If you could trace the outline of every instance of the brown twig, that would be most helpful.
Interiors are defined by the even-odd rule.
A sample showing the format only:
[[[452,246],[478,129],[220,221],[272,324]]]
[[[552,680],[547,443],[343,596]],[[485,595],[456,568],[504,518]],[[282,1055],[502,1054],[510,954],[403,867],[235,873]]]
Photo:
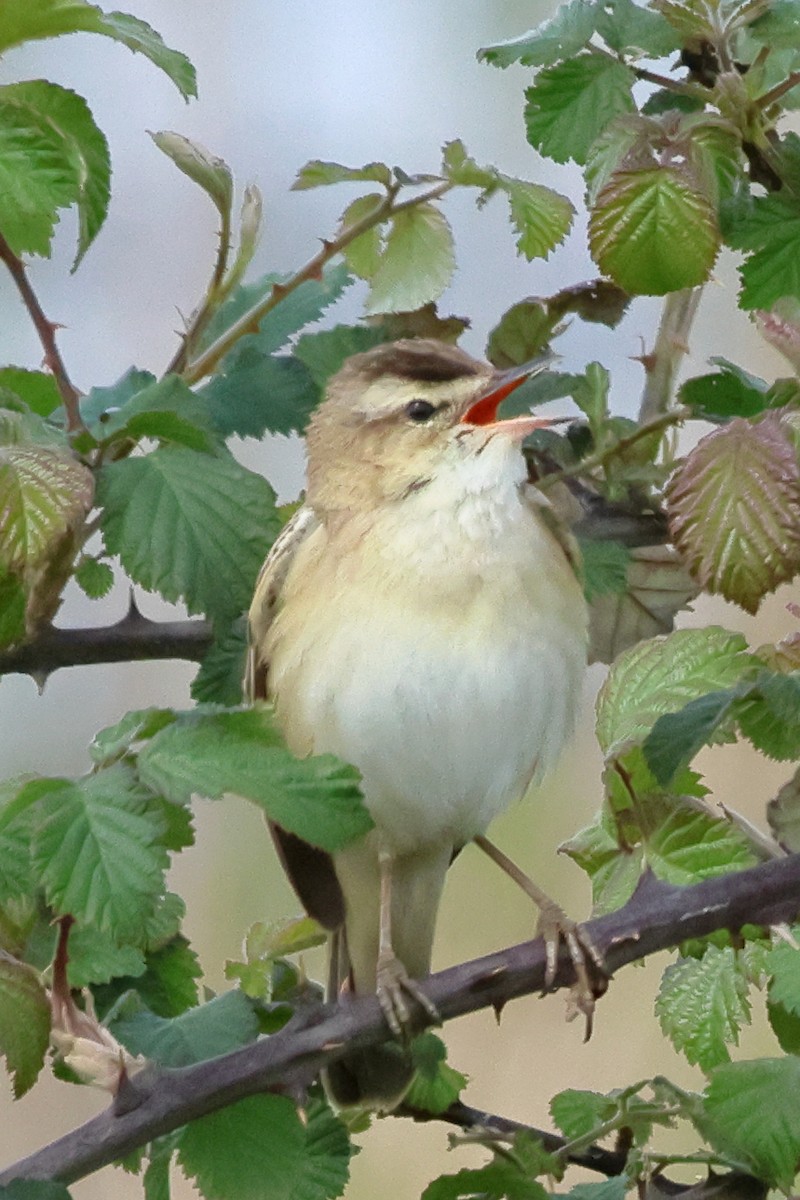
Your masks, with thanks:
[[[688,351],[688,337],[702,295],[702,287],[672,293],[666,297],[653,351],[641,357],[647,374],[639,412],[639,422],[643,424],[657,418],[668,410],[672,403],[675,379],[681,359]]]
[[[59,391],[65,411],[67,431],[74,433],[85,429],[79,406],[80,394],[71,382],[56,342],[55,332],[58,327],[46,317],[28,278],[24,263],[13,251],[4,237],[0,233],[0,260],[6,264],[34,325],[44,350],[44,364],[53,376]]]

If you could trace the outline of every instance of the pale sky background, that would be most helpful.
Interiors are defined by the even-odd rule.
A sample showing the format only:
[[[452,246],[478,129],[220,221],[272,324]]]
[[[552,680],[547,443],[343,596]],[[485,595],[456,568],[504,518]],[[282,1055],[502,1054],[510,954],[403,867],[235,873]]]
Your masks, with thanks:
[[[377,158],[410,171],[438,169],[441,143],[459,136],[477,161],[559,188],[580,202],[579,173],[543,164],[525,142],[521,108],[530,73],[518,67],[503,72],[475,62],[478,46],[525,32],[553,10],[552,0],[438,0],[337,0],[131,0],[121,6],[152,24],[170,45],[187,53],[198,68],[200,100],[185,105],[171,83],[146,60],[101,37],[77,35],[10,52],[0,66],[0,82],[46,77],[84,94],[110,142],[114,173],[108,223],[75,276],[68,275],[75,244],[73,214],[63,217],[52,261],[34,260],[30,275],[48,317],[65,325],[58,342],[77,387],[109,384],[133,364],[159,373],[172,355],[180,313],[190,313],[210,273],[215,246],[214,212],[204,195],[161,154],[144,131],[170,128],[197,140],[230,163],[240,187],[255,180],[265,197],[264,235],[252,273],[294,270],[310,257],[356,191],[344,187],[294,194],[288,190],[299,166],[316,157],[357,165]],[[523,1120],[546,1125],[548,1097],[568,1085],[604,1091],[662,1071],[689,1087],[702,1088],[702,1078],[659,1041],[652,1006],[659,966],[627,971],[601,1005],[593,1041],[584,1047],[580,1027],[564,1024],[562,996],[509,1005],[499,1028],[486,1012],[451,1023],[445,1032],[452,1063],[472,1076],[467,1102]],[[193,666],[161,663],[77,669],[55,674],[41,697],[28,677],[5,677],[0,683],[0,761],[3,777],[20,772],[79,773],[87,768],[86,746],[93,733],[131,708],[160,703],[186,707]],[[223,987],[222,963],[238,956],[242,935],[252,921],[294,913],[297,905],[271,853],[261,818],[243,803],[197,804],[198,845],[183,854],[172,880],[189,902],[187,926],[212,988]],[[479,214],[467,194],[445,202],[456,236],[459,270],[439,309],[472,318],[464,348],[481,355],[488,332],[505,309],[528,294],[545,294],[595,275],[584,247],[582,222],[568,245],[543,263],[518,260],[500,197]],[[576,918],[588,914],[588,887],[578,869],[554,853],[558,844],[589,821],[600,794],[598,754],[592,738],[591,704],[604,670],[590,670],[582,732],[545,790],[496,823],[493,834]],[[454,868],[440,923],[436,960],[440,967],[531,936],[534,920],[525,903],[481,856],[465,852]],[[364,1200],[390,1190],[398,1200],[415,1197],[432,1175],[485,1161],[477,1149],[447,1154],[447,1130],[384,1119],[364,1138],[348,1197]],[[615,332],[576,323],[559,346],[570,372],[597,357],[612,371],[616,411],[636,412],[643,370],[632,358],[651,342],[659,302],[643,299]],[[788,373],[735,307],[733,259],[727,256],[704,298],[686,371],[696,374],[711,355],[723,354],[766,376]],[[103,1108],[104,1095],[47,1080],[16,1106],[4,1081],[0,1157],[5,1164]],[[720,797],[760,818],[764,803],[789,773],[785,767],[758,764],[745,748],[707,753],[703,762]],[[0,362],[37,367],[42,353],[7,277],[0,273]],[[284,500],[296,496],[303,472],[300,444],[279,439],[240,447],[246,464],[269,475]],[[728,606],[702,603],[686,624],[715,620],[748,633],[754,645],[787,632],[785,588],[755,621]],[[59,622],[97,624],[122,616],[127,595],[121,584],[103,605],[91,605],[71,592]],[[139,1181],[110,1170],[73,1187],[78,1200],[140,1196]],[[364,294],[354,286],[330,319],[355,320]],[[745,1037],[750,1053],[769,1052],[769,1036],[758,1031]],[[152,617],[166,610],[158,600],[144,594],[140,606]],[[194,1193],[179,1175],[173,1193],[180,1199]]]

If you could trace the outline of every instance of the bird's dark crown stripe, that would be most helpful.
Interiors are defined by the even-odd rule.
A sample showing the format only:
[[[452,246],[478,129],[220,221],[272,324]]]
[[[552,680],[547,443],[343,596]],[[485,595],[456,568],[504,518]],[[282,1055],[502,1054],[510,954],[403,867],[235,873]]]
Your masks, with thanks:
[[[442,344],[434,347],[424,343],[409,342],[400,344],[388,344],[374,349],[361,357],[361,371],[365,370],[376,378],[386,375],[393,375],[400,378],[428,382],[447,381],[481,374],[481,365],[457,348]]]

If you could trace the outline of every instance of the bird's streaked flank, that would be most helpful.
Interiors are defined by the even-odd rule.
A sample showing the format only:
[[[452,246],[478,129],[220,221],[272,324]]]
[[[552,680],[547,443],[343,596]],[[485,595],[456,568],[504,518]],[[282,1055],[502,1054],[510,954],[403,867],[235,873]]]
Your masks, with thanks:
[[[530,416],[498,421],[497,404],[543,363],[503,374],[449,345],[422,339],[384,345],[349,359],[333,380],[309,427],[307,500],[281,535],[262,570],[250,612],[249,695],[271,700],[290,749],[299,756],[329,751],[358,767],[375,830],[332,857],[280,829],[273,831],[285,867],[306,909],[331,931],[331,991],[377,992],[391,1027],[399,1033],[408,1019],[408,997],[426,1002],[413,981],[428,974],[437,912],[447,867],[463,845],[484,834],[491,820],[544,775],[572,731],[586,658],[586,611],[570,544],[543,496],[528,482],[520,441],[546,421]],[[408,1054],[399,1042],[351,1056],[332,1070],[328,1088],[339,1103],[390,1107],[400,1099],[411,1078]],[[542,895],[553,946],[563,920]]]

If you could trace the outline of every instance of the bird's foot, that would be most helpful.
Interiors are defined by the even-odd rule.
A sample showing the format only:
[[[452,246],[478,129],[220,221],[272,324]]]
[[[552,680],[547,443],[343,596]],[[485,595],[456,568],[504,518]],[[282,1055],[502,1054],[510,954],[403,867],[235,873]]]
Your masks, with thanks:
[[[377,996],[387,1022],[393,1034],[400,1038],[406,1038],[410,1035],[411,1013],[408,1002],[409,997],[420,1005],[433,1023],[441,1024],[441,1017],[436,1007],[415,980],[411,979],[401,961],[392,953],[381,953],[378,958],[376,978],[377,984]]]
[[[565,942],[577,979],[570,990],[567,1008],[567,1019],[571,1020],[580,1014],[584,1016],[586,1024],[585,1041],[591,1036],[595,1003],[605,992],[608,986],[608,976],[602,956],[583,927],[568,918],[560,906],[549,898],[539,902],[540,912],[537,933],[544,938],[546,951],[545,989],[551,989],[554,983],[561,940]]]

